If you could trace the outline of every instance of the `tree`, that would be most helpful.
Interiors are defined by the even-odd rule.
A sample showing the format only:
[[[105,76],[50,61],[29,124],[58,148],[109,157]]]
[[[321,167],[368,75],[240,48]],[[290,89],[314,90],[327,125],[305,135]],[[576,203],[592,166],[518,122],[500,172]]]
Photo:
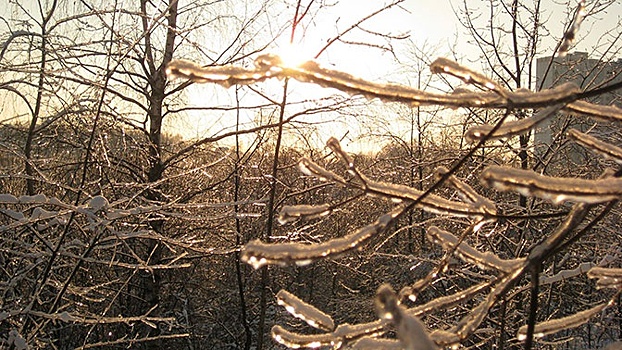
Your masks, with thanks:
[[[307,20],[309,24],[328,5],[312,2],[291,7],[280,2],[141,1],[130,5],[113,2],[62,2],[41,0],[32,4],[34,8],[12,1],[10,15],[2,18],[6,29],[0,61],[3,72],[2,91],[5,110],[15,120],[26,111],[28,128],[3,120],[2,131],[11,142],[1,146],[17,156],[2,163],[1,238],[3,242],[2,261],[9,262],[3,272],[2,337],[3,346],[67,347],[158,346],[188,347],[231,346],[250,348],[253,341],[262,346],[263,332],[254,319],[262,312],[245,306],[262,293],[267,302],[258,304],[265,310],[273,303],[266,296],[269,284],[256,293],[256,276],[239,264],[239,246],[262,231],[269,237],[272,225],[262,221],[288,198],[290,188],[280,189],[286,183],[296,192],[299,176],[288,177],[289,150],[277,141],[291,133],[307,136],[305,116],[334,112],[350,103],[341,95],[318,102],[293,97],[285,85],[279,98],[259,87],[240,87],[227,106],[225,93],[215,91],[212,99],[189,103],[194,85],[188,82],[167,82],[163,71],[173,57],[198,58],[215,67],[232,63],[245,64]],[[186,141],[165,133],[167,126],[196,113],[223,118],[236,115],[236,125]],[[340,32],[321,52],[361,25],[364,19]],[[278,120],[262,120],[266,111],[277,112]],[[17,159],[25,169],[24,174],[14,165]],[[257,218],[261,206],[266,206],[266,213]],[[259,123],[241,121],[256,116]],[[218,144],[236,138],[234,150],[230,143]],[[33,23],[41,30],[28,30]]]

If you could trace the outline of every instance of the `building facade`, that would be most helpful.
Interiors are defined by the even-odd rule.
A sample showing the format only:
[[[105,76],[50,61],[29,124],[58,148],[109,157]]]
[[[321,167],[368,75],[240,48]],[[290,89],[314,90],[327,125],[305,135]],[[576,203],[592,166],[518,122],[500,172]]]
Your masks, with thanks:
[[[564,157],[568,161],[583,165],[593,156],[587,151],[567,140],[565,136],[566,132],[571,129],[577,129],[619,146],[622,140],[622,127],[616,123],[593,119],[574,115],[561,114],[544,122],[534,132],[535,157],[547,162],[547,157],[552,157],[552,153],[557,153],[557,158]],[[598,59],[590,58],[587,52],[575,52],[562,57],[545,57],[537,59],[536,66],[536,81],[538,89],[547,89],[568,82],[574,82],[584,91],[592,90],[618,82],[622,81],[622,60],[604,62]],[[622,90],[617,90],[589,99],[590,102],[607,105],[614,105],[622,107]]]

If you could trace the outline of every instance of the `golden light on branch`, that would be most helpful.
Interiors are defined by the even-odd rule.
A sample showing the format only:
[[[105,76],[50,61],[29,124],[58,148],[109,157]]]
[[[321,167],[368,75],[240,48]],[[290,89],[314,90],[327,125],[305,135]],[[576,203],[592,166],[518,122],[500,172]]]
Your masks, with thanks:
[[[401,305],[401,299],[416,300],[416,294],[431,285],[448,266],[441,263],[425,279],[420,279],[397,294],[388,286],[381,286],[376,295],[377,321],[353,325],[345,324],[335,326],[332,317],[283,290],[277,295],[278,303],[291,313],[324,333],[312,335],[291,332],[280,326],[273,327],[272,334],[276,341],[291,348],[331,346],[339,348],[345,345],[366,348],[382,347],[389,348],[435,349],[439,346],[456,346],[476,332],[490,312],[530,268],[541,263],[547,253],[557,248],[585,216],[591,205],[618,200],[622,195],[622,181],[614,176],[595,180],[544,176],[533,171],[497,166],[489,166],[480,175],[481,184],[502,191],[514,191],[526,196],[542,198],[557,204],[569,201],[580,202],[549,237],[534,245],[525,257],[505,259],[491,252],[481,251],[463,241],[467,234],[477,234],[477,228],[498,218],[497,204],[454,175],[455,169],[438,168],[430,190],[421,190],[405,185],[373,180],[360,170],[353,157],[344,150],[337,139],[329,138],[327,145],[346,170],[343,176],[306,158],[300,160],[299,169],[304,175],[398,204],[368,224],[350,231],[343,236],[312,244],[297,242],[265,243],[255,239],[242,248],[242,260],[257,268],[267,264],[305,265],[321,259],[334,258],[360,248],[377,236],[384,234],[400,217],[415,207],[432,214],[447,217],[458,217],[468,220],[470,227],[461,238],[435,226],[427,227],[427,235],[431,242],[444,248],[447,252],[445,259],[454,254],[465,262],[494,274],[487,280],[411,308]],[[502,121],[494,125],[481,125],[470,128],[464,136],[478,147],[491,140],[526,134],[558,113],[572,113],[595,117],[602,120],[622,120],[622,109],[614,106],[604,106],[576,100],[582,93],[576,84],[568,83],[536,92],[520,89],[513,92],[484,75],[445,58],[436,59],[430,66],[432,73],[451,75],[474,87],[476,91],[461,89],[448,93],[434,93],[402,85],[371,82],[340,71],[324,68],[314,61],[291,64],[275,55],[260,55],[255,61],[253,69],[230,66],[201,67],[186,61],[174,61],[165,69],[169,78],[183,78],[202,83],[213,83],[228,87],[234,84],[255,84],[271,78],[296,80],[384,101],[405,103],[410,106],[431,105],[447,107],[502,109],[509,115],[520,109],[534,110],[533,116],[515,121]],[[418,317],[471,300],[484,291],[485,295],[452,326],[428,331]],[[300,204],[283,206],[279,218],[281,224],[287,225],[303,220],[325,218],[350,199],[338,204]],[[536,326],[536,337],[583,324],[606,308],[611,302],[563,318],[542,323]],[[617,161],[622,153],[619,148],[577,131],[571,131],[570,136],[582,145]],[[604,269],[593,267],[587,275],[599,279],[599,287],[619,288],[619,269]],[[451,200],[431,192],[442,186],[455,190],[461,201]],[[396,332],[398,340],[381,338],[392,326]],[[527,327],[517,332],[520,339],[528,337]],[[551,284],[561,278],[561,274],[542,281]],[[578,29],[581,18],[577,19],[571,30]],[[569,270],[563,276],[575,273]]]

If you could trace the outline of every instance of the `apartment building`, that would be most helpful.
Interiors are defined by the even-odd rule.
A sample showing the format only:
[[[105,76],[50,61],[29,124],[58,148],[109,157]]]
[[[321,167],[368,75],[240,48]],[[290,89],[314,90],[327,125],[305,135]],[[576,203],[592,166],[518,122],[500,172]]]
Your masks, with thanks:
[[[571,128],[586,132],[622,147],[622,124],[593,119],[582,116],[559,114],[539,126],[534,133],[535,157],[544,160],[542,157],[549,157],[553,152],[569,161],[578,164],[586,164],[593,155],[589,152],[567,140],[565,134]],[[584,91],[590,90],[605,86],[622,81],[622,59],[606,62],[589,56],[587,52],[573,52],[564,57],[543,57],[536,60],[536,81],[538,89],[544,89],[568,82],[574,82]],[[618,90],[600,95],[594,98],[589,99],[590,102],[601,104],[622,106],[622,91]]]

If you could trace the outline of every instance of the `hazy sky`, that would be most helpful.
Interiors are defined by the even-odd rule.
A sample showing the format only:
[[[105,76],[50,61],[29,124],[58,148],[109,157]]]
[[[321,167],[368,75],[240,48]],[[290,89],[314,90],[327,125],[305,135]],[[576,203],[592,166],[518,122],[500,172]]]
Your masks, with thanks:
[[[409,41],[396,41],[392,44],[400,60],[405,57],[405,52],[415,46],[435,49],[431,56],[444,56],[454,52],[472,68],[479,69],[478,52],[475,46],[467,40],[466,30],[459,23],[454,12],[462,10],[463,0],[407,0],[398,8],[394,8],[364,23],[363,27],[368,30],[396,35],[401,34],[409,34]],[[339,31],[344,29],[382,6],[386,1],[341,0],[328,2],[336,5],[319,11],[312,21],[306,21],[298,32],[296,52],[300,54],[302,60],[310,59]],[[394,57],[389,53],[367,47],[337,44],[319,57],[321,64],[375,81],[404,81],[401,73],[393,67]],[[622,15],[622,1],[617,1],[606,11],[586,20],[581,28],[580,36],[586,36],[585,40],[578,45],[576,49],[597,54],[591,47],[601,40],[601,47],[611,39],[604,32],[614,27],[614,34],[620,34],[620,26],[616,26]],[[568,13],[573,12],[578,1],[571,1],[573,9],[554,0],[543,0],[543,17],[553,38],[560,38],[563,32],[563,25],[568,21]],[[207,118],[202,114],[195,114],[185,121],[173,120],[170,125],[187,136],[199,136],[215,132],[226,125],[217,118]],[[191,88],[193,101],[198,103],[208,95],[213,99],[221,99],[222,103],[231,103],[233,89],[225,90],[220,87],[208,86]],[[467,0],[470,9],[476,15],[482,15],[485,22],[489,2],[480,0]],[[541,56],[551,54],[556,41],[551,38],[541,44]],[[368,41],[370,36],[355,32],[351,35],[344,38],[353,41]],[[11,6],[0,6],[0,15],[10,18]],[[36,9],[37,0],[16,0],[21,3]],[[293,8],[289,7],[281,16],[293,16]],[[0,37],[4,36],[6,27],[0,26]],[[384,45],[384,41],[371,39],[375,44]],[[322,89],[314,89],[312,93],[323,94]],[[286,35],[280,45],[285,47]],[[278,86],[278,83],[262,83]],[[278,52],[278,48],[269,50]],[[532,0],[524,2],[530,4]]]

